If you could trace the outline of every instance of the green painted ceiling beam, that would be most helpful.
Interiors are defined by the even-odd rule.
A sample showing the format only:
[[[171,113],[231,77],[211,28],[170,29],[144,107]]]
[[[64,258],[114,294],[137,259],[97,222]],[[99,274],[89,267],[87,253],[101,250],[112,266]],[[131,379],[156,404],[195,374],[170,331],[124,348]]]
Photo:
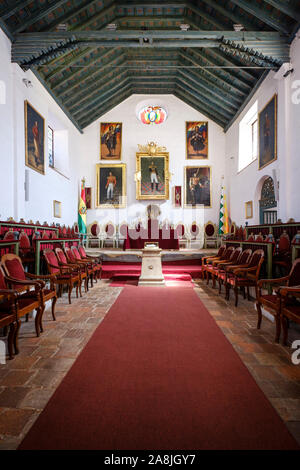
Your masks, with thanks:
[[[227,55],[219,49],[215,49],[210,51],[210,52],[213,56],[218,57],[223,60],[225,65],[236,67],[243,67],[244,64],[236,57],[234,56],[229,56]],[[255,80],[259,78],[259,74],[254,70],[248,69],[250,70],[242,69],[242,71],[243,75],[248,77],[251,80],[255,79]],[[253,64],[250,60],[247,63],[249,66]]]
[[[201,104],[205,105],[208,109],[212,111],[212,115],[215,114],[220,117],[226,122],[233,116],[233,113],[224,112],[226,111],[217,105],[216,105],[207,98],[207,96],[200,95],[195,91],[185,82],[181,80],[177,80],[176,82],[177,86],[181,88],[190,95],[193,96],[194,99]]]
[[[223,128],[225,127],[227,121],[223,121],[216,113],[211,111],[206,105],[194,99],[194,97],[190,95],[187,91],[178,85],[177,86],[174,91],[174,95],[190,106],[195,109],[199,112],[219,125]]]
[[[25,20],[20,20],[22,21],[20,25],[15,28],[12,28],[13,35],[14,34],[15,34],[25,30],[30,26],[40,20],[45,16],[60,7],[64,4],[69,0],[58,0],[51,4],[47,4],[44,8],[40,8],[38,13],[34,15],[30,15],[30,17],[24,21]]]
[[[270,15],[268,11],[258,7],[256,2],[254,3],[248,0],[231,0],[232,4],[233,3],[245,11],[258,18],[263,22],[276,30],[281,32],[289,36],[289,29],[279,21]]]
[[[124,9],[128,9],[132,8],[139,9],[153,8],[158,9],[156,8],[163,9],[173,9],[178,8],[182,9],[186,7],[186,2],[164,2],[160,1],[154,2],[153,1],[149,2],[128,2],[130,1],[122,3],[123,2],[118,2],[116,5],[117,8]]]
[[[233,93],[239,93],[239,95],[245,97],[247,94],[247,92],[233,84],[231,81],[226,78],[222,77],[213,69],[202,68],[203,71],[204,69],[206,74],[210,75],[220,83],[222,84],[222,83],[229,88],[230,88]],[[195,57],[190,55],[186,52],[185,53],[181,53],[182,57],[190,61],[201,68],[202,64],[197,61],[196,61]]]
[[[16,2],[15,3],[13,7],[6,6],[8,7],[6,7],[1,9],[0,14],[1,19],[4,21],[6,20],[13,15],[30,4],[31,2],[32,4],[32,0],[24,0]]]
[[[205,12],[203,8],[200,9],[200,8],[189,2],[188,2],[186,6],[186,8],[192,11],[197,17],[205,19],[207,21],[219,30],[225,30],[227,27],[226,23],[224,23],[218,20],[209,14]]]
[[[282,12],[291,18],[300,22],[300,14],[299,9],[293,7],[288,1],[284,0],[264,0],[264,1],[278,10]]]
[[[212,0],[203,0],[203,1],[215,10],[222,14],[223,16],[228,18],[234,23],[239,24],[243,24],[246,29],[250,31],[256,28],[255,27],[255,26],[245,18],[242,17],[235,13],[230,10],[230,8],[226,8],[218,3],[218,1]]]
[[[64,61],[64,65],[59,66],[51,72],[44,78],[47,80],[51,80],[54,78],[64,70],[72,65],[76,63],[88,55],[97,50],[97,48],[91,49],[92,48],[87,48],[79,53],[79,54],[74,55],[70,55],[70,57],[66,57]],[[106,52],[108,54],[109,52],[110,51]]]

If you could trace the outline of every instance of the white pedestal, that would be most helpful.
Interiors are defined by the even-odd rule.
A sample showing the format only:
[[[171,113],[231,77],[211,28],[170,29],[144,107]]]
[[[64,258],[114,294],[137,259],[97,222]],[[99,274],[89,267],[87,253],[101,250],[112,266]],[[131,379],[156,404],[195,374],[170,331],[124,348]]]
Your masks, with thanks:
[[[147,247],[142,250],[143,255],[142,256],[142,269],[141,274],[138,285],[155,286],[164,286],[165,282],[164,277],[162,271],[161,252],[162,250],[157,247]]]

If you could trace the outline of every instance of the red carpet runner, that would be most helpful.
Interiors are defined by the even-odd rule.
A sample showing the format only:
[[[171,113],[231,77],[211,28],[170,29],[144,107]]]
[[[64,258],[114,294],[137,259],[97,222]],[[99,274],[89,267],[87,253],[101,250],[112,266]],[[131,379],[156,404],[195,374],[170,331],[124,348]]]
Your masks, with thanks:
[[[127,450],[144,449],[148,450],[205,449],[290,449],[298,447],[282,421],[256,384],[232,347],[218,327],[194,291],[186,288],[135,287],[127,286],[123,291],[57,390],[21,445],[20,449],[94,449]]]

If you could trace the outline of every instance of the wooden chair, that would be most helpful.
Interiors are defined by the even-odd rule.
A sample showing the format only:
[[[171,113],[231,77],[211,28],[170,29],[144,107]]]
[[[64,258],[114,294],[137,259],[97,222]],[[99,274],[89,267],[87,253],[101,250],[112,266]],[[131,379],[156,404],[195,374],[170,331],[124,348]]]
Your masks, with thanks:
[[[205,271],[207,282],[208,285],[209,283],[210,275],[214,283],[215,281],[213,275],[215,269],[218,264],[224,262],[229,261],[231,256],[234,251],[234,246],[228,246],[230,247],[226,247],[226,248],[222,255],[219,259],[212,260],[211,264],[206,265],[205,267]],[[214,288],[215,284],[213,284]]]
[[[248,264],[252,254],[252,250],[251,249],[247,249],[240,253],[240,254],[235,264],[225,264],[224,269],[220,269],[218,272],[219,291],[219,295],[221,293],[222,285],[223,283],[226,287],[227,277],[236,269],[245,267],[245,268],[249,267],[249,264]],[[228,300],[227,296],[227,292],[225,295],[225,299]],[[219,267],[223,268],[223,264]]]
[[[234,290],[235,294],[235,306],[239,305],[238,304],[238,296],[239,288],[242,288],[244,292],[244,298],[245,296],[245,288],[247,288],[247,292],[248,300],[250,300],[250,295],[249,288],[253,287],[257,288],[257,284],[261,268],[264,261],[264,251],[261,249],[254,251],[249,261],[249,266],[244,268],[240,267],[236,269],[235,268],[231,274],[227,277],[225,286],[226,288],[226,298],[229,299],[229,294],[231,286]]]
[[[102,268],[102,264],[98,257],[95,257],[87,254],[83,246],[81,244],[78,248],[82,261],[83,260],[91,261],[97,269],[96,274],[98,277],[98,279],[101,279]]]
[[[46,262],[49,273],[55,275],[55,284],[58,285],[59,290],[58,293],[60,297],[62,293],[62,287],[67,285],[68,289],[68,296],[69,304],[71,304],[71,294],[74,286],[76,286],[76,296],[78,299],[78,288],[81,296],[81,284],[79,270],[78,266],[74,267],[60,265],[56,256],[53,250],[47,249],[43,251],[44,258]]]
[[[236,265],[238,261],[240,255],[242,251],[242,247],[238,247],[236,248],[232,247],[233,249],[228,259],[223,261],[219,260],[213,261],[211,268],[212,268],[209,272],[211,275],[213,282],[213,287],[215,287],[216,281],[218,278],[219,273],[224,272],[224,270],[227,266],[232,265]],[[220,292],[220,285],[219,287],[219,294]]]
[[[72,259],[70,259],[69,253],[67,249],[65,247],[65,252],[60,248],[55,248],[55,253],[57,257],[58,261],[61,266],[69,267],[72,269],[77,270],[77,272],[79,276],[80,281],[79,288],[80,296],[82,296],[81,288],[82,284],[82,281],[84,281],[84,288],[86,293],[88,290],[87,279],[87,275],[85,267],[77,263]]]
[[[85,292],[87,292],[89,288],[88,287],[88,282],[90,278],[91,282],[91,287],[93,287],[93,269],[89,268],[87,264],[81,260],[77,260],[74,254],[70,248],[66,247],[65,248],[65,255],[67,259],[67,262],[71,264],[76,265],[79,267],[79,271],[81,279],[85,281]]]
[[[97,284],[97,279],[100,278],[102,267],[102,266],[97,263],[93,260],[86,257],[82,258],[81,254],[80,253],[79,248],[72,246],[71,249],[76,260],[79,261],[86,263],[87,266],[89,270],[92,270],[92,275],[93,281],[94,279]]]
[[[9,328],[7,341],[8,349],[9,359],[13,359],[13,345],[16,343],[15,336],[17,332],[18,320],[15,303],[17,300],[17,292],[11,289],[7,289],[3,270],[0,265],[0,328],[5,331]]]
[[[299,286],[279,288],[279,294],[281,298],[281,310],[280,315],[281,323],[283,331],[283,344],[287,346],[288,338],[288,333],[289,321],[292,321],[300,325],[300,302],[295,303],[295,298],[300,298],[300,284]]]
[[[0,276],[1,280],[0,285],[6,289],[13,290],[14,306],[12,306],[10,297],[7,301],[0,304],[0,311],[5,314],[13,308],[15,309],[17,317],[17,328],[14,334],[13,342],[14,341],[15,352],[18,353],[18,346],[17,342],[18,334],[21,325],[20,318],[25,316],[27,321],[29,313],[36,309],[35,325],[36,335],[40,337],[40,321],[43,311],[44,305],[43,305],[41,292],[42,286],[42,281],[32,281],[16,279],[10,277],[6,275],[2,262],[1,264]],[[11,338],[10,340],[10,348],[11,346]]]
[[[257,328],[260,329],[262,320],[262,312],[261,308],[264,307],[267,311],[273,315],[276,323],[276,330],[275,341],[279,343],[281,328],[281,320],[280,316],[281,312],[281,288],[280,293],[277,291],[270,293],[272,294],[262,292],[263,287],[281,286],[285,286],[288,288],[299,285],[300,283],[300,258],[296,259],[288,276],[283,277],[275,279],[263,279],[258,282],[257,289],[257,294],[256,305],[258,316]]]
[[[207,248],[210,244],[210,246],[217,247],[219,242],[218,231],[217,226],[210,221],[205,224],[204,229],[204,248]]]
[[[42,319],[46,304],[46,302],[51,301],[51,309],[52,317],[54,321],[56,320],[55,313],[55,308],[57,297],[55,286],[55,275],[35,275],[24,271],[24,269],[21,258],[14,254],[7,254],[2,256],[1,262],[4,267],[5,272],[9,277],[24,281],[29,280],[34,280],[40,282],[41,288],[41,294],[42,310],[41,315],[39,321],[39,328],[42,333],[43,331]],[[49,283],[49,287],[46,287],[45,283],[47,280]]]

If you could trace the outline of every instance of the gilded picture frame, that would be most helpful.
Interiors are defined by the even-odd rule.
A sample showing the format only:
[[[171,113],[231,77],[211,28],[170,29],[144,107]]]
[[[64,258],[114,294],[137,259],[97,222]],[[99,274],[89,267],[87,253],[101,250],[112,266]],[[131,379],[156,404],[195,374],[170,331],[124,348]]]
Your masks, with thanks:
[[[186,159],[189,160],[208,159],[208,121],[186,121]]]
[[[25,99],[24,106],[25,139],[25,162],[26,166],[43,175],[45,174],[45,118]]]
[[[277,94],[274,94],[273,96],[265,106],[259,114],[259,120],[258,124],[259,134],[259,154],[258,158],[259,164],[259,171],[265,167],[270,164],[277,159]]]
[[[153,156],[146,153],[138,152],[136,155],[136,200],[169,200],[169,152],[155,153]]]
[[[96,208],[122,208],[126,207],[126,164],[118,164],[108,163],[106,164],[96,164],[96,178],[97,182],[96,199]]]
[[[61,202],[59,201],[54,200],[53,203],[53,216],[56,218],[61,218]]]
[[[253,217],[253,201],[249,201],[245,203],[245,218],[248,219],[254,218]]]
[[[211,208],[212,206],[212,193],[211,189],[212,185],[212,170],[211,166],[184,166],[184,180],[185,184],[184,189],[184,208],[198,207]]]
[[[100,160],[121,160],[122,154],[122,123],[118,122],[100,122]]]

